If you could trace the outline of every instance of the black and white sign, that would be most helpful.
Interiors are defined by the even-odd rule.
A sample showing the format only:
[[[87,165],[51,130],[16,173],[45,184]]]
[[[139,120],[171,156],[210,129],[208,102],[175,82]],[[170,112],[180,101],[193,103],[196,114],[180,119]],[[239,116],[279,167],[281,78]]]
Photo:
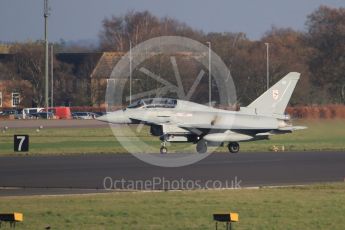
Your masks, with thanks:
[[[14,151],[17,152],[28,152],[29,150],[29,135],[14,135]]]

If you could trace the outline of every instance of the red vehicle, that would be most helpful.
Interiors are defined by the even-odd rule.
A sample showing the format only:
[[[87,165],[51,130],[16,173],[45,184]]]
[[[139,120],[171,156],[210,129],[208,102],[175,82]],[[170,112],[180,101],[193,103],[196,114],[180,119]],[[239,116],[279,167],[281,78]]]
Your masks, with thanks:
[[[70,107],[64,107],[60,106],[62,107],[50,107],[49,106],[48,111],[53,113],[56,117],[58,119],[71,119],[72,117]],[[42,110],[45,111],[46,111],[46,109]]]

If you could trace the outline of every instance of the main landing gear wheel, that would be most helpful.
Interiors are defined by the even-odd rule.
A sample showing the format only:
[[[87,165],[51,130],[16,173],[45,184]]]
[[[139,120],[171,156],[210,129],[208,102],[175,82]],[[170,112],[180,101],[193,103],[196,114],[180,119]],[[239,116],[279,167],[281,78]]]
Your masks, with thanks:
[[[202,139],[198,141],[196,146],[196,150],[198,153],[203,154],[207,152],[207,144],[205,140]]]
[[[231,153],[238,153],[240,148],[239,144],[236,142],[231,142],[228,144],[228,148]]]
[[[167,154],[168,151],[166,147],[164,146],[163,145],[160,149],[160,153],[163,154]]]

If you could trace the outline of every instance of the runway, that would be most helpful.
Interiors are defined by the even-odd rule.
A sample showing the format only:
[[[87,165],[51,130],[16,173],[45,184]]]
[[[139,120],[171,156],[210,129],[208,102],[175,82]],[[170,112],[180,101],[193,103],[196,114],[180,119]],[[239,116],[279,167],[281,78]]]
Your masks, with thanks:
[[[195,164],[184,167],[174,168],[165,168],[149,165],[128,154],[83,155],[77,156],[40,156],[4,157],[0,157],[0,195],[4,196],[15,195],[46,194],[58,194],[107,192],[104,187],[122,190],[133,189],[143,190],[159,189],[197,189],[238,186],[243,187],[279,185],[296,185],[320,182],[337,182],[344,181],[345,175],[345,152],[283,152],[274,153],[268,152],[266,153],[242,153],[236,154],[216,153],[212,154],[205,159]],[[134,188],[133,183],[137,183]]]

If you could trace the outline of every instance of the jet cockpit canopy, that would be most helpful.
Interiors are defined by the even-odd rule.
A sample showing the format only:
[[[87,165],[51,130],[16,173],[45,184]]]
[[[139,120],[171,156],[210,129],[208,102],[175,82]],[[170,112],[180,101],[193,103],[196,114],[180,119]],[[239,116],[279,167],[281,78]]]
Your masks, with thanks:
[[[177,100],[176,99],[166,98],[149,98],[147,99],[141,99],[131,104],[127,107],[128,109],[141,108],[175,108],[177,104]]]

